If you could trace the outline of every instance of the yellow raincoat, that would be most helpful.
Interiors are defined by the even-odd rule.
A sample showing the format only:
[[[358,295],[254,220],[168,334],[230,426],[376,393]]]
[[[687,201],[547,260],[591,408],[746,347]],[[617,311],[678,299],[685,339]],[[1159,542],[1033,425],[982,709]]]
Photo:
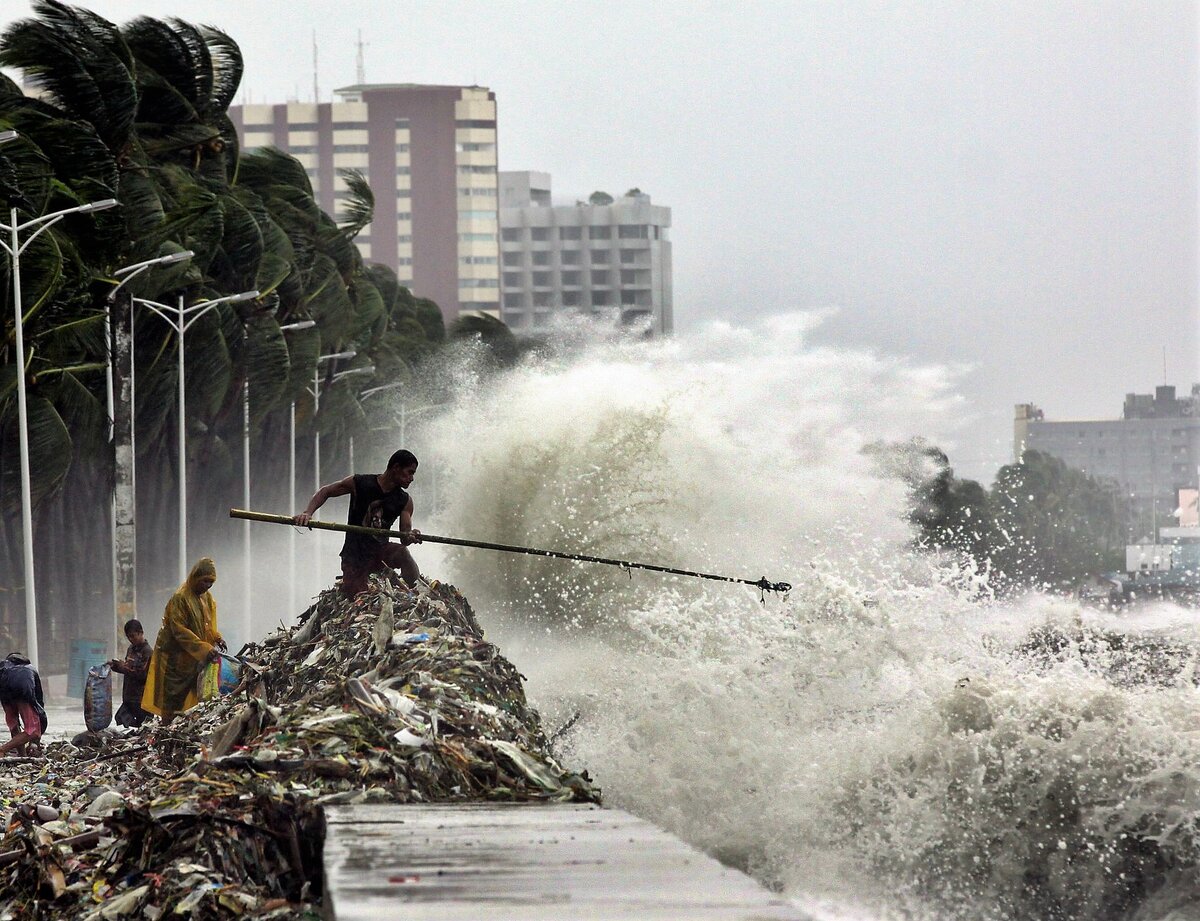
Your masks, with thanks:
[[[189,709],[197,704],[196,680],[215,644],[223,641],[216,627],[216,603],[210,591],[199,592],[199,581],[206,576],[216,577],[215,562],[207,557],[199,560],[167,604],[149,665],[147,681],[141,703],[142,708],[166,719],[181,711]]]

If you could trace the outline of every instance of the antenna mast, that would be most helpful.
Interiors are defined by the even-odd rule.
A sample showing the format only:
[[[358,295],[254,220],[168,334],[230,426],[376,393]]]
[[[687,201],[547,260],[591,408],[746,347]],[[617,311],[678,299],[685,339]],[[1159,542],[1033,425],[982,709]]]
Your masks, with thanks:
[[[318,77],[318,48],[317,44],[316,31],[313,29],[312,38],[313,79],[313,99],[314,103],[319,103],[320,99]]]
[[[356,76],[356,82],[361,85],[365,83],[364,46],[361,29],[357,32]]]

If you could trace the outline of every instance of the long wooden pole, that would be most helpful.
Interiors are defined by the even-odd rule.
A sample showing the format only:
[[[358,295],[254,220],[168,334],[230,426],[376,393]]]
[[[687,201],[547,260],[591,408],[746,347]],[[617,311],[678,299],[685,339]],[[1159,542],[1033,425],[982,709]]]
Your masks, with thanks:
[[[788,592],[792,586],[787,582],[769,582],[765,576],[757,580],[745,579],[636,562],[549,550],[432,535],[421,531],[419,541],[547,557],[616,566],[626,569],[638,569],[718,581],[750,585],[763,591]],[[310,520],[306,527],[318,529],[368,535],[374,537],[393,537],[405,539],[412,535],[408,532],[329,522]],[[231,508],[229,514],[231,518],[285,525],[294,525],[293,519],[288,516]]]

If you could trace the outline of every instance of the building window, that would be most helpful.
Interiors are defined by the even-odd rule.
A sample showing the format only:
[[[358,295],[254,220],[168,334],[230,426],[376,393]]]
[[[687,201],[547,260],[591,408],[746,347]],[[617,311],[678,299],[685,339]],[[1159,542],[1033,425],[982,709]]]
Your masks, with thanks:
[[[551,274],[548,272],[542,271],[540,272],[533,272],[532,277],[532,282],[535,287],[547,287],[551,286]]]
[[[492,233],[460,233],[458,236],[460,241],[467,242],[496,242],[496,235]]]
[[[558,227],[560,240],[582,240],[582,228],[577,226]]]
[[[550,265],[550,251],[536,251],[531,254],[533,264],[539,266],[546,266]]]
[[[608,306],[610,302],[610,294],[606,291],[591,291],[591,302],[592,306]]]
[[[505,242],[519,242],[522,237],[522,233],[521,228],[503,228],[501,232],[502,238]]]
[[[407,153],[409,150],[409,144],[405,143],[398,143],[395,148],[397,153]]]
[[[495,143],[475,143],[461,142],[456,144],[456,152],[472,152],[491,151],[495,149]]]
[[[595,286],[605,286],[609,284],[609,274],[607,270],[593,270],[590,275],[591,279],[591,284]]]
[[[341,144],[334,144],[332,150],[336,153],[364,153],[369,152],[369,145]]]
[[[398,212],[396,216],[398,221],[411,221],[412,216],[411,212]]]
[[[402,256],[397,259],[397,265],[413,265],[413,260],[411,256]]]
[[[565,286],[579,286],[581,283],[581,273],[577,271],[565,271],[561,273],[561,283]]]
[[[636,296],[635,292],[629,291],[622,291],[620,299],[622,305],[636,305]]]
[[[620,262],[628,264],[636,264],[639,260],[639,254],[646,251],[630,249],[620,249]]]
[[[412,234],[401,234],[397,236],[397,243],[412,243]]]
[[[564,250],[560,252],[560,260],[562,264],[567,265],[567,264],[574,265],[580,263],[580,255],[579,251],[571,250]]]
[[[397,118],[395,121],[395,126],[397,129],[406,130],[409,128],[409,119],[405,118]]]
[[[565,291],[562,293],[561,302],[564,307],[578,307],[580,304],[580,292],[576,291]]]
[[[464,264],[485,265],[495,265],[499,262],[495,256],[472,256],[460,257],[460,262]]]
[[[607,250],[591,250],[591,262],[594,264],[609,264],[611,260],[611,253]]]
[[[411,174],[411,166],[398,166],[396,169],[396,175],[407,176]]]
[[[637,283],[637,272],[630,270],[620,270],[620,281],[622,285],[633,285]]]
[[[507,252],[503,254],[503,264],[506,266],[522,266],[522,254],[518,252]]]
[[[287,126],[289,131],[314,131],[319,130],[320,127],[318,123],[299,123],[289,123]]]
[[[411,198],[412,194],[411,188],[398,188],[396,191],[396,196],[399,198]]]
[[[495,174],[496,170],[495,166],[486,165],[482,166],[478,165],[458,165],[458,172],[461,174]]]
[[[456,120],[456,128],[462,129],[465,128],[488,128],[495,129],[497,121],[493,120]]]
[[[507,272],[503,274],[503,280],[505,287],[521,287],[521,273]]]
[[[294,154],[314,154],[319,152],[318,146],[312,145],[289,145],[287,148],[287,152]]]
[[[533,292],[533,305],[536,307],[549,307],[553,305],[552,292]]]
[[[550,240],[550,227],[531,227],[530,230],[531,239],[536,242],[545,242]]]
[[[647,225],[619,225],[618,232],[619,239],[645,239],[649,237]]]
[[[496,211],[465,210],[458,213],[458,216],[462,219],[473,219],[494,220],[496,217]]]
[[[331,124],[334,130],[364,130],[369,127],[367,122],[363,121],[340,122],[336,121]]]
[[[460,195],[471,196],[496,197],[498,189],[493,188],[460,187],[458,191]]]
[[[494,279],[459,279],[459,288],[493,288],[497,286],[497,281]]]
[[[590,226],[588,229],[588,238],[591,240],[607,240],[611,239],[611,227],[607,226]]]

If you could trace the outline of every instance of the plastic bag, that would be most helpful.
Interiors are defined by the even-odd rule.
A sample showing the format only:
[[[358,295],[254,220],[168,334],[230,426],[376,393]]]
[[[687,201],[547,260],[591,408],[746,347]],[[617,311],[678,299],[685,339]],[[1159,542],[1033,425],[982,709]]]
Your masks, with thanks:
[[[217,660],[205,664],[197,680],[197,697],[202,701],[212,699],[229,694],[240,683],[242,663],[236,658],[222,653]]]
[[[106,663],[89,668],[84,691],[84,709],[85,725],[89,731],[97,732],[108,727],[113,719],[111,666]]]

